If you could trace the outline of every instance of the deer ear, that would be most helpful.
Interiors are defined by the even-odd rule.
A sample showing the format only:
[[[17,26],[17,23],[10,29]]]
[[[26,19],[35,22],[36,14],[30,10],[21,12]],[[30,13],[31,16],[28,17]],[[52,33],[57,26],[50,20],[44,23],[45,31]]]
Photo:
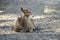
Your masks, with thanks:
[[[23,11],[23,7],[21,7],[21,11]]]

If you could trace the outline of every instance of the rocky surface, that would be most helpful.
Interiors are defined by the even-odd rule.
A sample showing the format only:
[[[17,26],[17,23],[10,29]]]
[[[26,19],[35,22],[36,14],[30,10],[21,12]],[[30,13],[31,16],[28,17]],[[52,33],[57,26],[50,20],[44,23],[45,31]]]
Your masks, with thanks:
[[[60,0],[1,0],[0,3],[0,40],[60,40]],[[21,6],[26,7],[27,7],[31,9],[32,15],[34,16],[33,20],[34,18],[35,24],[36,29],[31,33],[26,33],[22,32],[24,33],[19,32],[15,32],[13,29],[13,23],[16,18],[21,15],[20,7],[23,7]]]
[[[4,15],[0,15],[0,40],[60,40],[60,17],[55,15],[56,16],[47,16],[49,15],[45,16],[47,15],[43,16],[44,15],[39,16],[35,16],[35,18],[33,18],[35,22],[35,25],[36,29],[32,32],[34,33],[26,33],[22,32],[24,33],[18,32],[16,32],[12,29],[14,20],[16,19],[18,15],[14,14],[8,14]],[[14,15],[14,16],[13,17],[13,15]]]

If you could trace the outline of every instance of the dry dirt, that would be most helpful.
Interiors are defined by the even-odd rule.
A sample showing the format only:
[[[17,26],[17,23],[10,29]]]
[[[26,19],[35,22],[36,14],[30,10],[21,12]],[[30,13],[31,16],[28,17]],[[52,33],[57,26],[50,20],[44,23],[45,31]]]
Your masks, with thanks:
[[[5,15],[0,15],[0,40],[60,40],[60,17],[56,15],[45,15],[37,16],[33,15],[36,17],[33,18],[35,22],[35,24],[36,26],[35,25],[36,28],[34,32],[32,33],[23,33],[25,32],[21,33],[19,31],[19,33],[14,31],[13,28],[12,30],[14,20],[20,15],[14,14],[3,14]]]

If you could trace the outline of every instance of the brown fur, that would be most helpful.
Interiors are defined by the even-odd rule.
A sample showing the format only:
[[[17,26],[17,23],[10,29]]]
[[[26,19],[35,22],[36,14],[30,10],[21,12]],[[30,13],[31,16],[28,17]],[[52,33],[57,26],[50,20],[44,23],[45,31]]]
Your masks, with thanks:
[[[14,21],[14,30],[17,32],[33,32],[33,29],[35,29],[34,25],[34,21],[31,19],[29,19],[29,16],[27,17],[24,15],[19,17]],[[30,15],[30,14],[29,13],[29,15]]]

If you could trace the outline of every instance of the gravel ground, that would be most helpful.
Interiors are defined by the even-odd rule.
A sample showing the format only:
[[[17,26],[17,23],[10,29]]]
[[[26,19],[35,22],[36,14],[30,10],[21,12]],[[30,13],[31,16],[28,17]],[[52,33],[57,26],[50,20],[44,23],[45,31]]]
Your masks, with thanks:
[[[60,40],[60,0],[1,0],[0,3],[0,7],[1,5],[0,10],[0,40]],[[21,12],[20,9],[22,7],[28,7],[32,10],[31,11],[35,17],[33,18],[35,22],[35,25],[36,29],[31,33],[25,33],[23,32],[24,33],[16,32],[12,29],[13,27],[13,23],[16,18],[18,17],[16,16],[19,16]],[[2,12],[1,8],[2,9],[5,8]],[[38,15],[39,15],[39,16],[38,17]]]
[[[50,15],[50,16],[47,15],[35,16],[35,18],[33,18],[35,22],[36,26],[36,28],[34,32],[32,33],[26,33],[22,32],[24,33],[16,32],[12,29],[14,20],[16,19],[18,15],[16,14],[7,14],[5,15],[0,15],[0,40],[60,40],[60,33],[59,35],[60,31],[60,17],[55,15],[54,16]],[[13,17],[13,15],[14,15],[14,16]]]

